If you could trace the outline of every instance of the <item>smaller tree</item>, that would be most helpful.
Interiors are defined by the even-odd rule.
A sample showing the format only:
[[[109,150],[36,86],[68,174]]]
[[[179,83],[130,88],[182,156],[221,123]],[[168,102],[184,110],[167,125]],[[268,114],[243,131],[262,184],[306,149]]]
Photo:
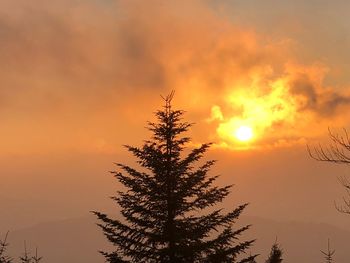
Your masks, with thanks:
[[[7,242],[8,232],[7,232],[3,240],[0,240],[0,263],[11,263],[12,261],[12,259],[8,256],[6,255],[6,251],[9,244]]]
[[[19,257],[20,262],[23,263],[40,263],[42,259],[42,257],[38,255],[38,250],[36,247],[35,255],[31,257],[29,252],[27,251],[26,242],[24,242],[24,251],[22,255],[22,256]],[[6,255],[7,246],[8,248],[9,244],[7,243],[8,233],[9,232],[7,232],[4,239],[2,240],[0,240],[0,263],[13,263],[13,259]]]
[[[32,258],[30,257],[30,253],[27,251],[26,242],[24,242],[24,252],[22,256],[20,258],[20,262],[23,263],[30,263],[32,262]]]
[[[42,257],[38,255],[38,250],[36,247],[35,254],[32,258],[33,262],[34,263],[39,263],[42,259]]]
[[[326,263],[332,263],[333,261],[333,255],[335,254],[335,250],[331,250],[330,247],[330,242],[328,238],[328,247],[326,252],[325,252],[321,250],[322,255],[323,254],[326,261]]]
[[[283,259],[282,258],[283,251],[282,250],[277,242],[277,240],[273,246],[272,245],[271,251],[269,257],[266,261],[265,263],[278,263],[282,262]]]

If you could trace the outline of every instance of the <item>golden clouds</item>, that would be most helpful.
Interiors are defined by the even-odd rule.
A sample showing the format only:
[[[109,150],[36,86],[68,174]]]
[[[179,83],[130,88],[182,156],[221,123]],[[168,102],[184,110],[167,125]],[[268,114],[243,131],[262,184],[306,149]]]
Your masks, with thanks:
[[[325,67],[321,65],[304,66],[300,65],[287,63],[285,66],[285,71],[279,75],[274,75],[272,71],[270,75],[262,74],[255,74],[251,81],[244,86],[233,86],[226,92],[224,101],[222,105],[227,108],[225,114],[219,105],[213,105],[210,121],[217,120],[217,133],[222,145],[234,148],[242,148],[242,146],[231,134],[243,125],[251,128],[254,132],[254,143],[251,145],[245,145],[243,148],[251,148],[275,145],[284,145],[299,143],[301,139],[310,138],[317,136],[331,124],[334,126],[344,125],[348,117],[344,114],[340,117],[336,116],[341,108],[349,106],[350,97],[344,94],[338,93],[331,88],[325,86],[324,82],[324,78],[327,71]]]
[[[323,83],[327,69],[317,64],[309,66],[295,60],[293,42],[286,36],[278,40],[271,40],[268,35],[256,33],[254,29],[233,22],[224,14],[214,9],[204,1],[159,1],[68,1],[39,1],[35,3],[22,0],[16,2],[7,0],[0,3],[0,55],[0,76],[2,80],[0,95],[3,128],[0,141],[9,149],[13,145],[25,145],[28,151],[54,151],[58,149],[86,151],[99,151],[108,150],[127,141],[141,139],[143,131],[129,132],[150,118],[151,112],[159,106],[159,95],[176,89],[175,103],[177,107],[188,110],[190,119],[199,124],[195,136],[204,141],[210,140],[235,148],[238,143],[226,135],[241,126],[250,126],[255,136],[252,145],[257,146],[285,145],[313,135],[332,123],[343,125],[345,119],[337,114],[339,109],[348,105],[349,99],[341,90],[337,91]],[[26,130],[26,138],[19,135],[22,130]],[[315,122],[323,127],[315,131]],[[24,149],[16,146],[18,152]]]
[[[293,97],[289,96],[285,84],[281,79],[272,83],[267,91],[259,87],[252,86],[243,88],[233,88],[233,92],[228,95],[227,104],[230,105],[232,111],[237,113],[225,121],[220,122],[217,131],[219,136],[226,141],[232,139],[231,133],[243,125],[249,127],[253,130],[257,140],[261,140],[266,132],[271,132],[272,126],[278,123],[291,124],[294,122],[297,111],[296,101]]]

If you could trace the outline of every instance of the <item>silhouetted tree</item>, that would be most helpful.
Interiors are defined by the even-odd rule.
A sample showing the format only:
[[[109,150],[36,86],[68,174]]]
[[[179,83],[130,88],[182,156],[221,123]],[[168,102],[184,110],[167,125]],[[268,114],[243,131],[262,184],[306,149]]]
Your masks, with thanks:
[[[311,148],[308,145],[308,151],[310,156],[314,159],[320,161],[333,163],[338,164],[350,164],[350,138],[346,129],[344,129],[343,135],[335,134],[329,129],[329,136],[332,142],[326,147],[319,145],[315,147]],[[343,205],[336,205],[337,210],[343,213],[350,214],[350,183],[348,179],[344,177],[339,177],[339,182],[345,187],[347,197],[343,197]]]
[[[33,263],[39,263],[42,259],[42,257],[38,255],[38,250],[36,247],[35,254],[32,258]]]
[[[11,263],[12,261],[12,259],[8,256],[6,255],[6,251],[9,244],[7,242],[8,232],[7,232],[3,240],[0,240],[0,263]]]
[[[256,260],[255,256],[254,258],[251,258],[249,262],[248,260],[248,263],[257,263]]]
[[[36,251],[35,256],[31,257],[29,252],[27,251],[26,242],[24,242],[24,250],[23,255],[19,257],[20,262],[23,263],[39,263],[42,259],[43,258],[38,255],[38,251],[36,247]],[[9,244],[7,243],[8,233],[9,232],[7,232],[4,239],[2,240],[0,240],[0,263],[13,263],[13,259],[6,255],[6,251]]]
[[[218,176],[209,176],[208,173],[215,161],[210,160],[199,166],[195,166],[209,148],[211,144],[204,144],[185,155],[185,145],[189,143],[190,139],[182,134],[190,128],[191,124],[182,121],[183,111],[179,110],[173,110],[171,106],[173,93],[165,98],[165,105],[163,109],[156,112],[157,123],[149,122],[149,129],[153,134],[152,138],[146,141],[142,147],[125,146],[137,159],[140,166],[138,170],[124,164],[116,164],[123,172],[113,171],[114,176],[125,187],[125,191],[118,191],[118,195],[111,198],[119,204],[123,220],[111,218],[104,213],[94,212],[100,221],[99,225],[110,242],[115,246],[116,250],[112,253],[102,252],[108,262],[160,262],[164,263],[219,262],[249,262],[255,257],[244,254],[252,244],[254,240],[239,242],[238,237],[248,229],[249,225],[235,229],[233,225],[248,204],[243,204],[228,212],[218,208],[207,213],[205,209],[220,203],[229,193],[231,186],[219,187],[213,185]]]
[[[278,245],[276,241],[275,244],[272,246],[271,251],[269,257],[266,261],[265,263],[279,263],[283,261],[282,256],[283,252],[279,245]]]
[[[26,242],[24,242],[24,252],[22,256],[20,258],[20,262],[23,263],[30,263],[32,262],[32,258],[30,257],[30,253],[27,251]]]
[[[326,252],[325,252],[321,250],[322,255],[323,254],[326,261],[326,263],[332,263],[333,261],[333,255],[335,254],[335,250],[331,250],[330,247],[330,242],[328,238],[328,247]]]

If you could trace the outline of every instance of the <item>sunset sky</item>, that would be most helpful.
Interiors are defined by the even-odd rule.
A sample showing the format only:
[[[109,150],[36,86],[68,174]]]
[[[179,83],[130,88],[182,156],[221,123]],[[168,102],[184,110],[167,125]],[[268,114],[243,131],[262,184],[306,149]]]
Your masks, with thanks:
[[[328,128],[338,133],[350,125],[350,2],[341,0],[294,1],[258,0],[180,0],[172,1],[150,0],[49,0],[1,0],[0,5],[0,120],[1,203],[7,210],[6,216],[0,218],[0,229],[13,229],[52,220],[79,217],[97,209],[113,210],[114,206],[107,198],[119,187],[108,173],[113,167],[113,162],[133,162],[123,149],[122,144],[140,145],[151,134],[145,129],[148,120],[154,120],[153,112],[163,106],[161,96],[175,90],[174,107],[185,110],[186,121],[195,123],[189,134],[192,138],[190,148],[206,141],[215,143],[207,156],[220,161],[213,172],[222,174],[220,183],[235,183],[232,195],[225,205],[249,202],[248,215],[284,220],[326,223],[350,229],[349,218],[335,211],[334,201],[341,202],[344,192],[336,178],[349,174],[347,167],[315,162],[307,155],[306,145],[327,144]]]

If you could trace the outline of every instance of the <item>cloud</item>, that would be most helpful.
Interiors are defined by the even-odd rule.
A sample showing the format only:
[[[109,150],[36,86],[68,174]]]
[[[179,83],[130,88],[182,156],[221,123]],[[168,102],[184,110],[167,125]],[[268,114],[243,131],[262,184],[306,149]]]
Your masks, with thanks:
[[[159,95],[176,90],[175,105],[189,111],[189,117],[198,123],[198,132],[194,133],[202,140],[228,141],[216,132],[220,125],[234,119],[247,119],[247,105],[253,101],[261,103],[266,100],[271,102],[265,105],[274,117],[269,119],[268,126],[260,127],[265,143],[271,144],[273,139],[300,138],[310,124],[321,120],[325,122],[337,114],[337,109],[348,105],[349,98],[341,92],[325,86],[323,79],[326,73],[322,65],[306,65],[296,62],[292,52],[293,42],[287,37],[276,40],[232,21],[220,10],[214,9],[204,1],[158,1],[67,1],[7,1],[0,2],[0,76],[2,80],[0,91],[0,111],[5,127],[1,134],[7,148],[17,148],[12,145],[24,145],[29,149],[42,149],[70,148],[93,151],[101,147],[101,141],[107,148],[124,142],[125,137],[140,137],[142,132],[128,130],[141,126],[160,103]],[[293,112],[283,119],[281,104],[271,103],[280,90],[279,99],[286,99]],[[231,102],[234,94],[244,96],[246,104]],[[212,107],[216,117],[210,123],[205,121],[209,119]],[[293,124],[298,126],[293,133],[287,132]],[[20,130],[26,130],[26,139],[21,139]],[[300,121],[307,110],[307,121]],[[279,83],[283,83],[283,88],[276,89]]]
[[[250,148],[261,148],[299,144],[307,139],[317,137],[330,126],[337,127],[345,125],[348,118],[344,113],[349,107],[350,97],[346,92],[327,86],[324,80],[328,71],[327,67],[321,64],[305,65],[293,62],[284,63],[284,72],[275,74],[273,65],[267,60],[266,64],[271,66],[271,72],[256,71],[253,75],[253,81],[247,82],[245,87],[234,85],[226,95],[226,102],[213,106],[210,120],[217,125],[218,142],[222,141],[227,147],[235,149]],[[233,134],[242,126],[249,126],[254,132],[253,144],[240,143]]]
[[[310,77],[307,73],[302,73],[304,74],[299,74],[293,77],[290,84],[290,89],[291,95],[295,96],[299,96],[303,98],[302,106],[300,104],[300,111],[311,111],[315,113],[321,117],[331,117],[335,114],[337,114],[337,111],[340,107],[350,105],[350,96],[338,92],[333,88],[325,87],[321,80],[321,82],[313,80]],[[321,77],[324,74],[320,73]]]

